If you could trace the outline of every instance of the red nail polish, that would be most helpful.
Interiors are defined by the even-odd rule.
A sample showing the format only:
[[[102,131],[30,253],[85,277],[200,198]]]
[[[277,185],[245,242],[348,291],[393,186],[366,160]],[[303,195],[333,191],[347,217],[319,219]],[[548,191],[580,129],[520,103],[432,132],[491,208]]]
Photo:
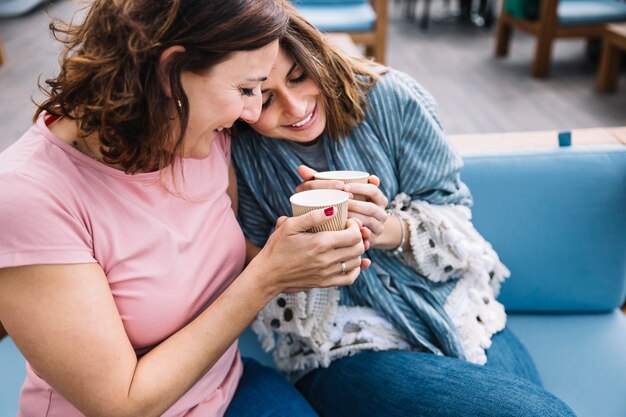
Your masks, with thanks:
[[[334,211],[334,207],[329,207],[325,209],[324,210],[325,215],[329,217],[333,215]]]

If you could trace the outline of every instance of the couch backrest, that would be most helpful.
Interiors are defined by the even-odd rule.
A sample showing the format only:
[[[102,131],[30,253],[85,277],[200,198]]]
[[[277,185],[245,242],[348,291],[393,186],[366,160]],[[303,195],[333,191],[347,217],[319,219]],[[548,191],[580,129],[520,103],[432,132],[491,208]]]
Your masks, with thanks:
[[[626,145],[565,148],[509,153],[466,155],[462,177],[472,191],[475,201],[473,212],[475,226],[492,244],[512,273],[511,278],[504,284],[500,298],[509,311],[586,312],[611,310],[623,304],[626,292]]]

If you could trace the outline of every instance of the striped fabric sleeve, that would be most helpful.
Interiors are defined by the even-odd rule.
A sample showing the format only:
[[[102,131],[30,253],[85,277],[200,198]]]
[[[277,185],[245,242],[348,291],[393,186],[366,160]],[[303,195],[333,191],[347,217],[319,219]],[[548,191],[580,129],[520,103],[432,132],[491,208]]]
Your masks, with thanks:
[[[388,82],[383,82],[381,88],[372,91],[371,104],[373,108],[384,109],[384,111],[376,111],[378,117],[384,119],[378,122],[385,130],[383,134],[388,136],[395,161],[399,192],[405,192],[414,200],[426,201],[432,204],[460,204],[469,206],[472,202],[470,192],[460,178],[459,172],[463,165],[462,159],[456,152],[447,139],[438,117],[437,105],[433,97],[414,80],[405,74],[394,71],[388,75],[393,78]]]

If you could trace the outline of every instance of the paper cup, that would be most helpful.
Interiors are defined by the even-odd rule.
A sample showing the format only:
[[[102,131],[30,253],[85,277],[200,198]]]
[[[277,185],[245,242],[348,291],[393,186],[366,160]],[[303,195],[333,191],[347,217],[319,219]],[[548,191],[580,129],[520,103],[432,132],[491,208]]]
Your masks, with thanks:
[[[319,180],[337,180],[341,181],[345,183],[368,183],[369,173],[361,171],[338,170],[334,171],[330,171],[320,172],[315,175],[315,178]],[[354,194],[354,200],[366,201],[367,200],[365,196]]]
[[[305,191],[291,195],[290,200],[294,216],[299,216],[316,209],[323,209],[329,207],[335,207],[336,213],[333,219],[320,226],[310,229],[309,232],[330,231],[337,231],[345,229],[347,220],[349,194],[343,191],[326,189],[313,190]]]

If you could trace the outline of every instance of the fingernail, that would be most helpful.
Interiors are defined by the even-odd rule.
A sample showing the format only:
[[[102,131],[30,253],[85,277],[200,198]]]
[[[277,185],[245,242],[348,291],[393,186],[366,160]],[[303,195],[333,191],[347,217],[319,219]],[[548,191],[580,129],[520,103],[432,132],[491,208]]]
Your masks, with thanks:
[[[336,182],[335,185],[335,187],[339,189],[343,189],[345,186],[343,182]]]
[[[329,217],[333,215],[334,213],[334,207],[329,207],[325,209],[324,210],[325,215]]]

